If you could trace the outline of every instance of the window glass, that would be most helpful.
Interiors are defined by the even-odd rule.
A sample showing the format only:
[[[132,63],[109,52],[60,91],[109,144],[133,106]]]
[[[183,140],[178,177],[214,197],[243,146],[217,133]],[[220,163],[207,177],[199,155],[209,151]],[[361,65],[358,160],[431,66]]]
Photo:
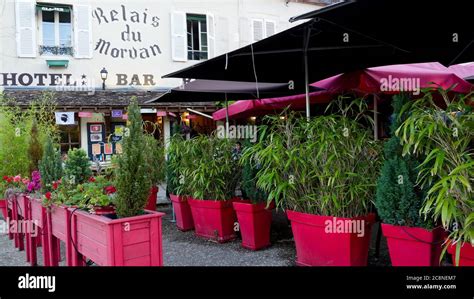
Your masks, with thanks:
[[[207,29],[206,16],[202,15],[188,14],[187,17],[187,37],[188,59],[191,60],[198,60],[207,59],[208,55],[207,33]]]
[[[46,46],[55,46],[55,33],[54,16],[54,12],[50,11],[43,11],[42,14],[43,18],[42,23],[43,41],[43,45]]]

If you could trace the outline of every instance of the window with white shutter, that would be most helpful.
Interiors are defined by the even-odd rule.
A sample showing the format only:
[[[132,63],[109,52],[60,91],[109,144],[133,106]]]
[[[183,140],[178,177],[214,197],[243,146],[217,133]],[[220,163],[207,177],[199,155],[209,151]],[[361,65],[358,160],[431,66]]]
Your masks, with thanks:
[[[171,51],[173,61],[180,61],[184,62],[187,61],[187,40],[186,17],[186,13],[182,12],[172,12],[171,17]]]
[[[265,20],[265,37],[268,37],[274,35],[276,32],[276,22],[267,20]]]
[[[252,29],[253,37],[252,41],[255,42],[262,40],[264,37],[264,21],[259,19],[256,19],[252,20]]]
[[[215,27],[214,16],[211,14],[207,14],[207,29],[208,35],[207,33],[208,43],[208,58],[213,58],[215,55]]]
[[[36,37],[35,14],[35,0],[16,0],[15,6],[16,22],[16,37],[17,55],[20,57],[36,57]]]
[[[93,45],[92,44],[91,19],[91,7],[88,5],[74,5],[74,9],[73,11],[74,17],[75,47],[75,58],[92,58]]]

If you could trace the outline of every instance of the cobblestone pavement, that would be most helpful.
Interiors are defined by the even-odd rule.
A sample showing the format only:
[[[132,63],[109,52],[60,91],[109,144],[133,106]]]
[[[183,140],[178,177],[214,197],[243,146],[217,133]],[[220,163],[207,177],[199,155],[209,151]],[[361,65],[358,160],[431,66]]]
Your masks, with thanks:
[[[272,246],[266,249],[255,252],[242,248],[239,239],[223,244],[219,244],[196,237],[193,231],[187,232],[182,232],[176,229],[175,224],[171,222],[172,219],[170,205],[161,205],[158,210],[167,213],[163,220],[163,241],[164,263],[167,266],[294,266],[296,252],[294,248],[291,231],[285,216],[281,213],[274,213],[271,238],[272,242]],[[0,266],[28,266],[25,260],[25,251],[20,252],[14,248],[13,243],[5,234],[0,234]],[[374,255],[375,231],[369,257],[369,265],[388,265],[390,264],[384,240],[383,239],[380,258],[376,259]],[[38,249],[38,261],[42,265],[41,248]],[[63,260],[60,265],[65,265]],[[62,248],[63,254],[64,259],[64,248]]]

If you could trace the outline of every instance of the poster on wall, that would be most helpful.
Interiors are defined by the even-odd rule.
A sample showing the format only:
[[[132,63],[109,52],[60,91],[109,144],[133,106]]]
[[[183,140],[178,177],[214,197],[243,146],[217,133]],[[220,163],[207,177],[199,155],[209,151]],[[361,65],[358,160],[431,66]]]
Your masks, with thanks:
[[[107,155],[112,155],[113,153],[113,147],[111,143],[108,143],[104,144],[104,153]]]
[[[90,128],[90,132],[93,133],[101,133],[102,131],[102,125],[100,124],[94,124],[96,125],[91,125]]]
[[[93,144],[92,145],[92,153],[94,156],[97,155],[101,155],[102,153],[101,148],[101,144],[97,143]]]
[[[122,145],[121,143],[117,143],[115,144],[116,154],[122,154],[123,150],[122,149]]]
[[[90,134],[90,138],[91,142],[100,142],[104,141],[102,139],[102,134],[100,133],[92,133],[94,134]]]

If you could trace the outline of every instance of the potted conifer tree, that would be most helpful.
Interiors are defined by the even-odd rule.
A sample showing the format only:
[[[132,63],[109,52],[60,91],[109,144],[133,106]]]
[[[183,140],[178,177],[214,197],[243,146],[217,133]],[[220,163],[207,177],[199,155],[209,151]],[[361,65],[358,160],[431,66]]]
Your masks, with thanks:
[[[403,93],[394,96],[392,101],[393,111],[391,128],[392,136],[384,145],[385,160],[377,183],[376,202],[376,208],[383,222],[382,227],[383,234],[387,239],[388,248],[393,266],[437,266],[440,262],[440,256],[445,236],[444,230],[441,226],[435,227],[432,218],[426,219],[419,213],[423,203],[424,194],[416,183],[418,175],[419,158],[414,155],[402,155],[403,148],[400,144],[400,138],[396,136],[395,132],[407,116],[400,113],[404,104],[411,100],[408,95]]]
[[[72,209],[72,241],[81,253],[74,256],[73,261],[74,265],[82,265],[85,257],[89,258],[99,265],[116,266],[163,266],[162,250],[161,221],[162,213],[145,209],[147,202],[149,191],[153,183],[152,170],[147,155],[151,150],[148,146],[143,128],[140,110],[136,98],[132,98],[131,104],[128,108],[128,120],[127,129],[123,141],[123,153],[116,158],[115,181],[116,192],[114,201],[116,208],[116,217],[110,217],[93,215],[81,210]]]
[[[403,109],[410,114],[397,131],[403,145],[403,155],[412,153],[426,156],[419,168],[420,173],[417,182],[422,188],[427,188],[421,211],[427,218],[432,217],[434,221],[440,221],[444,228],[449,232],[448,241],[445,248],[452,254],[454,264],[462,266],[474,266],[474,190],[473,186],[474,170],[474,152],[472,148],[474,137],[474,114],[472,110],[473,101],[471,94],[460,98],[450,99],[447,91],[438,90],[436,95],[439,99],[439,93],[443,102],[435,100],[432,92],[427,93],[424,97],[412,103],[408,103]]]
[[[262,166],[257,175],[257,186],[269,194],[268,201],[275,200],[276,206],[286,209],[291,225],[295,241],[298,265],[315,266],[362,266],[367,264],[369,243],[371,235],[371,227],[375,220],[375,214],[371,213],[371,203],[375,195],[375,184],[380,165],[379,146],[372,138],[373,132],[361,123],[363,117],[370,124],[370,118],[364,116],[367,106],[362,99],[353,100],[348,104],[342,99],[333,102],[329,109],[333,109],[335,113],[313,118],[308,122],[305,118],[299,118],[294,112],[287,115],[267,117],[269,125],[262,127],[258,142],[250,151]]]
[[[159,183],[164,182],[166,169],[164,155],[164,146],[151,134],[146,134],[145,139],[147,146],[150,151],[146,153],[146,157],[150,166],[152,182],[152,186],[149,193],[148,200],[147,204],[145,208],[149,210],[155,211],[156,209],[158,192],[159,192]]]

